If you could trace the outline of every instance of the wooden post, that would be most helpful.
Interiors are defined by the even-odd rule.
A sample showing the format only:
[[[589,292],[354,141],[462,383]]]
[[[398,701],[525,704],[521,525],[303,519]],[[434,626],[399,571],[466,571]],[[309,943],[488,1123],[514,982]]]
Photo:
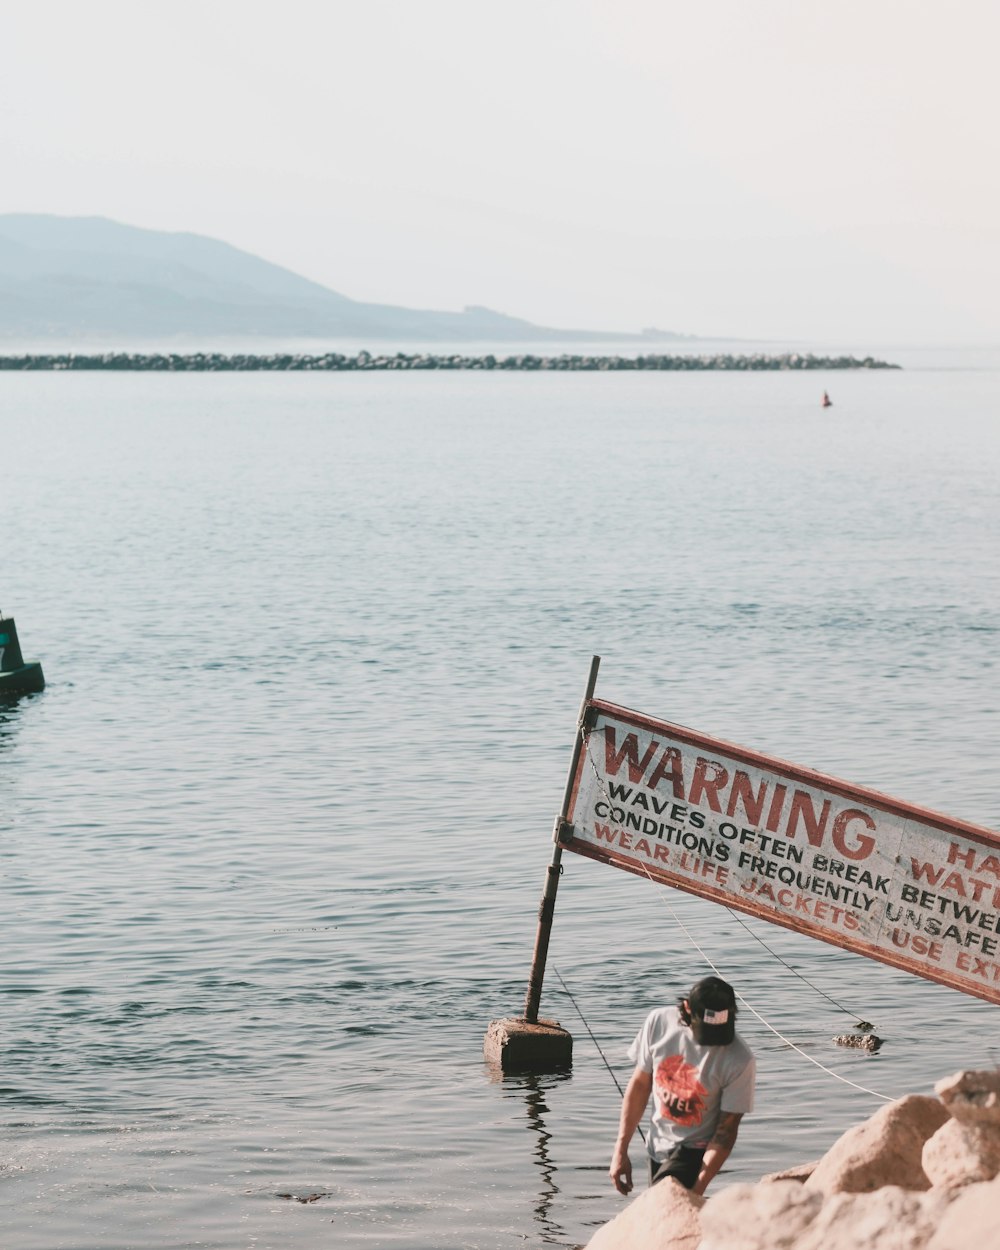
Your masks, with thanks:
[[[553,855],[546,876],[523,1017],[492,1020],[484,1040],[484,1057],[502,1073],[521,1071],[550,1071],[568,1068],[572,1061],[573,1037],[554,1020],[539,1019],[538,1013],[561,864],[562,847],[559,839],[567,820],[576,772],[582,751],[587,709],[593,696],[600,662],[600,656],[593,656],[588,682],[578,718],[576,738],[561,810],[555,822]]]
[[[560,831],[568,816],[574,780],[583,746],[585,716],[587,707],[594,693],[600,662],[600,656],[593,656],[586,690],[578,717],[576,738],[560,813],[555,822],[553,837],[554,845],[551,862],[547,870],[539,912],[539,920],[525,1004],[524,1019],[531,1024],[537,1023],[538,1014],[561,865],[562,848],[560,842]]]

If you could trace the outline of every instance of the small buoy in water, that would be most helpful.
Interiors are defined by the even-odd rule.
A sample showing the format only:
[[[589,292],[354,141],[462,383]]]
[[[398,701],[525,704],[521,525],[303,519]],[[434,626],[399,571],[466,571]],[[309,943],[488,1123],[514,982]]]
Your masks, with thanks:
[[[821,403],[822,407],[825,408],[832,406],[832,401],[827,392],[824,390]]]
[[[860,1049],[872,1052],[877,1052],[883,1041],[873,1033],[865,1034],[850,1034],[837,1036],[832,1039],[835,1044],[846,1047]]]
[[[0,616],[0,697],[16,697],[24,694],[41,692],[45,684],[41,664],[37,662],[24,662],[21,652],[14,618]]]

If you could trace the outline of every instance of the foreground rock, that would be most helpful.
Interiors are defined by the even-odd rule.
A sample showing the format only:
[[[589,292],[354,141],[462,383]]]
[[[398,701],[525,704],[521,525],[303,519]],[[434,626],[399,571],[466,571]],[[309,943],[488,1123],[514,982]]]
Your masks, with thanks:
[[[922,1250],[935,1232],[947,1202],[937,1194],[889,1185],[869,1193],[837,1192],[827,1195],[790,1181],[773,1184],[735,1186],[710,1199],[703,1214],[701,1250],[757,1250],[758,1246],[774,1250],[858,1250],[862,1247],[875,1247],[879,1250]]]
[[[990,1180],[1000,1173],[1000,1072],[964,1072],[938,1083],[936,1089],[951,1117],[923,1148],[922,1167],[935,1187],[954,1188]]]
[[[827,1193],[846,1192],[869,1192],[891,1184],[910,1190],[927,1190],[932,1185],[922,1166],[922,1154],[925,1143],[949,1120],[948,1110],[939,1099],[918,1095],[911,1095],[882,1107],[868,1121],[847,1131],[823,1158],[805,1183],[807,1187]]]
[[[701,1239],[699,1212],[706,1200],[693,1194],[674,1180],[668,1178],[634,1198],[621,1214],[597,1232],[588,1244],[588,1250],[668,1250],[696,1250]]]
[[[937,1083],[935,1097],[911,1095],[884,1106],[865,1122],[847,1131],[818,1162],[777,1173],[755,1185],[742,1184],[719,1190],[706,1201],[690,1195],[674,1182],[666,1182],[638,1196],[588,1243],[588,1250],[853,1250],[871,1246],[883,1250],[993,1250],[1000,1247],[1000,1071],[966,1071]]]

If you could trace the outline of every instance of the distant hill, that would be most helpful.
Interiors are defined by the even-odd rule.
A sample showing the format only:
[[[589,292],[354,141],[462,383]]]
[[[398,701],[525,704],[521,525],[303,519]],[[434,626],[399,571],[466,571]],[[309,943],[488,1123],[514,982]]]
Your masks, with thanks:
[[[626,339],[670,340],[686,337],[652,330],[634,336],[544,328],[479,306],[459,312],[428,311],[359,302],[223,242],[199,235],[141,229],[98,217],[75,218],[36,214],[0,214],[0,339],[105,340],[227,337],[447,341],[518,341]]]

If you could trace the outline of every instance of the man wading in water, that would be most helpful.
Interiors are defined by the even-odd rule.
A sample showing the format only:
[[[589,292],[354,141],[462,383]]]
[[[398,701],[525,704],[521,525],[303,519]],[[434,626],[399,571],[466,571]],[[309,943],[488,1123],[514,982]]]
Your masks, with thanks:
[[[728,983],[714,976],[699,980],[677,1007],[658,1008],[649,1015],[627,1053],[636,1066],[623,1097],[619,1133],[609,1171],[614,1187],[623,1195],[633,1189],[629,1144],[653,1093],[654,1103],[647,1145],[652,1185],[670,1175],[697,1194],[703,1194],[732,1151],[743,1114],[752,1110],[755,1079],[755,1061],[751,1051],[735,1031],[736,1003],[734,991]]]

